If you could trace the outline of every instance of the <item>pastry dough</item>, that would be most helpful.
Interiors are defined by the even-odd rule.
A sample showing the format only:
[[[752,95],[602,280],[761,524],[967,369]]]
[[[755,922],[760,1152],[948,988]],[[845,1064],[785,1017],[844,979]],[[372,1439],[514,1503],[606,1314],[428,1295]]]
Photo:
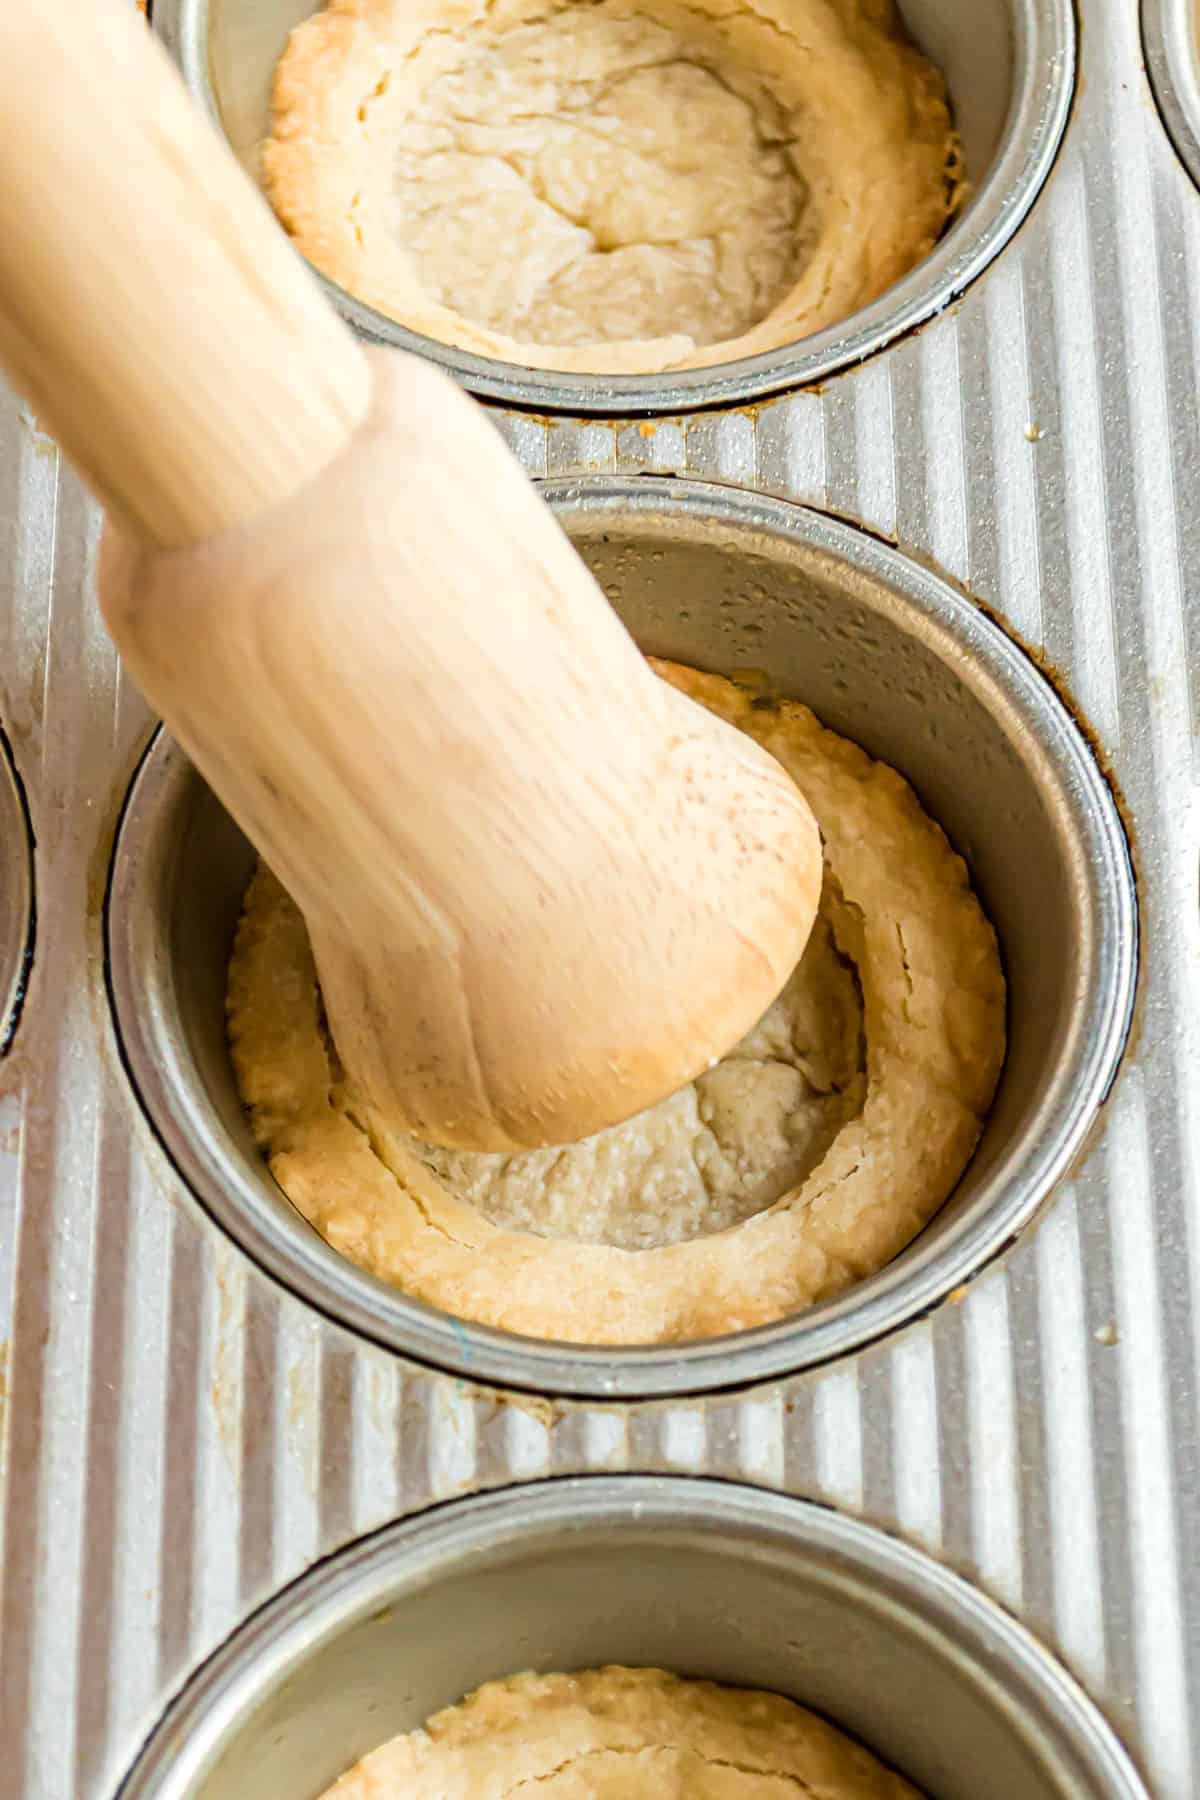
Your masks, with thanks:
[[[462,1702],[433,1716],[422,1729],[397,1737],[369,1754],[327,1791],[324,1800],[502,1800],[526,1792],[548,1800],[772,1800],[921,1800],[915,1788],[825,1721],[779,1695],[681,1679],[658,1670],[609,1667],[574,1675],[523,1675],[488,1683]]]
[[[439,340],[529,366],[604,372],[647,372],[717,363],[782,345],[839,321],[883,292],[929,251],[961,198],[961,164],[940,74],[907,41],[889,0],[435,0],[334,0],[294,31],[275,78],[273,129],[263,151],[264,178],[275,209],[307,257],[336,282],[383,312]]]
[[[763,743],[798,781],[822,829],[827,876],[817,937],[783,999],[717,1072],[707,1122],[701,1112],[706,1082],[581,1146],[507,1159],[432,1151],[395,1132],[346,1082],[326,1041],[308,938],[297,909],[265,868],[253,878],[230,969],[228,1025],[239,1088],[278,1183],[304,1216],[343,1254],[421,1299],[461,1317],[543,1338],[592,1343],[652,1343],[719,1335],[780,1318],[850,1287],[894,1257],[946,1199],[970,1157],[995,1088],[1004,1050],[1004,987],[995,937],[968,885],[964,866],[898,774],[822,727],[807,709],[710,675],[656,663],[663,677]],[[706,1215],[697,1152],[720,1145],[732,1173]],[[633,1245],[645,1241],[659,1210],[672,1240],[647,1249],[577,1239],[609,1229]],[[483,1205],[504,1220],[504,1169],[513,1171],[521,1230],[485,1217]],[[758,1092],[743,1062],[756,1059],[766,1076]],[[808,1109],[808,1116],[788,1139],[788,1119]],[[675,1176],[656,1184],[656,1156]],[[794,1179],[776,1199],[772,1181]]]

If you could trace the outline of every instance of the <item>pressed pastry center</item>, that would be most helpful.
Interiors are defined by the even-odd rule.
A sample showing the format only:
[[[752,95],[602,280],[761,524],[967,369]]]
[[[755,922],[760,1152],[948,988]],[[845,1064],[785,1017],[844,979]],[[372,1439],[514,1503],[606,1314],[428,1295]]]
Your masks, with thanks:
[[[832,884],[828,884],[821,912],[800,963],[781,996],[729,1056],[679,1092],[635,1118],[574,1145],[514,1155],[470,1153],[412,1144],[413,1153],[455,1193],[497,1225],[545,1236],[643,1250],[727,1229],[769,1206],[807,1179],[845,1124],[861,1111],[865,1094],[861,999],[852,965],[838,952],[832,921]]]
[[[532,368],[635,374],[713,365],[778,348],[836,324],[877,298],[928,253],[962,199],[962,164],[941,75],[908,40],[892,0],[520,0],[330,0],[293,32],[277,70],[262,172],[273,206],[301,249],[325,274],[372,306],[427,336]]]
[[[440,304],[489,329],[559,347],[683,332],[699,345],[734,336],[757,324],[793,284],[802,251],[803,184],[791,160],[781,111],[758,78],[736,68],[712,68],[682,57],[680,36],[645,16],[616,17],[572,11],[469,43],[455,65],[430,82],[398,134],[393,226],[425,291]]]

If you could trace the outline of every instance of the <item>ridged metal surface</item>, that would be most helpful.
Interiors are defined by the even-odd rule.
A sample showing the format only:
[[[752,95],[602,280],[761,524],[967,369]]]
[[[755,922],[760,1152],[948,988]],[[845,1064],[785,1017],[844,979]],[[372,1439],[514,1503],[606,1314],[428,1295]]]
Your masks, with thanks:
[[[1082,31],[1083,89],[1053,183],[1013,245],[952,313],[851,375],[758,411],[628,428],[509,419],[504,427],[533,472],[651,467],[754,483],[861,519],[956,575],[1048,657],[1094,725],[1129,811],[1142,885],[1145,970],[1135,1045],[1087,1155],[1037,1227],[969,1292],[895,1339],[802,1380],[745,1396],[630,1410],[505,1401],[368,1350],[273,1287],[207,1224],[154,1147],[115,1056],[100,960],[99,912],[112,824],[148,722],[117,670],[90,597],[97,519],[35,425],[10,403],[0,410],[0,714],[27,789],[37,842],[38,956],[14,1052],[0,1065],[0,1339],[5,1345],[2,1791],[18,1800],[110,1796],[166,1695],[254,1604],[333,1546],[433,1497],[565,1470],[638,1468],[726,1473],[824,1499],[893,1528],[981,1582],[1055,1647],[1123,1733],[1162,1800],[1188,1800],[1200,1790],[1200,1344],[1200,918],[1198,914],[1200,655],[1199,197],[1173,156],[1141,71],[1137,18],[1127,0],[1088,0]]]

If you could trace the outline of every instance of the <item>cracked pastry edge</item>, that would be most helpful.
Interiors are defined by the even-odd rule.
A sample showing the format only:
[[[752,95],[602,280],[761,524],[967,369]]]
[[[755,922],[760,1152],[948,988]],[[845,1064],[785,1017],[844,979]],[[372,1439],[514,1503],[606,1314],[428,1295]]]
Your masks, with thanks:
[[[276,1180],[302,1216],[344,1256],[420,1300],[474,1322],[554,1341],[601,1344],[676,1342],[721,1335],[784,1318],[871,1275],[897,1255],[943,1204],[971,1157],[998,1080],[1005,1050],[1005,989],[995,935],[968,883],[965,866],[900,775],[828,729],[798,702],[764,702],[726,679],[651,660],[659,675],[765,745],[798,781],[822,829],[827,864],[839,882],[861,940],[849,947],[862,987],[868,1090],[862,1112],[845,1126],[807,1180],[758,1215],[718,1233],[642,1251],[579,1243],[500,1228],[448,1191],[370,1108],[339,1112],[321,1030],[315,969],[302,917],[275,878],[262,866],[251,882],[230,965],[227,1004],[231,1050],[240,1093]]]
[[[422,1728],[394,1738],[368,1754],[327,1791],[322,1800],[456,1800],[500,1800],[570,1770],[587,1757],[676,1752],[696,1758],[699,1766],[759,1779],[745,1791],[799,1795],[801,1800],[922,1800],[916,1789],[856,1742],[816,1715],[778,1694],[686,1679],[660,1670],[613,1665],[576,1674],[524,1674],[487,1683],[458,1704],[435,1713]]]
[[[885,107],[902,104],[908,131],[899,145],[889,146],[877,173],[892,178],[892,164],[901,164],[915,225],[905,242],[882,251],[875,220],[847,232],[843,197],[793,288],[749,332],[699,347],[682,335],[561,347],[539,345],[482,327],[425,295],[404,251],[383,236],[368,256],[360,206],[370,160],[368,121],[372,101],[384,94],[396,70],[417,55],[424,41],[511,13],[513,24],[531,23],[562,8],[547,0],[523,13],[518,0],[328,0],[324,8],[294,29],[274,74],[271,128],[260,155],[262,181],[276,214],[302,253],[323,275],[386,316],[441,343],[534,369],[601,374],[661,373],[724,363],[786,346],[841,321],[879,297],[928,255],[968,195],[961,144],[951,118],[943,74],[907,39],[894,0],[815,0],[816,11],[831,23],[842,60],[830,94],[848,91],[857,72],[871,130]],[[717,0],[711,12],[686,0],[606,0],[614,16],[698,20],[725,29],[731,61],[752,62],[735,54],[737,36],[748,28],[797,45],[805,58],[812,48],[797,38],[785,0]],[[390,25],[426,15],[414,46],[398,52],[387,43]],[[813,111],[811,94],[799,92],[791,103],[799,118]],[[888,79],[877,79],[863,48],[884,59]],[[895,196],[883,213],[888,219],[905,210]],[[880,184],[872,177],[859,183],[865,193]]]

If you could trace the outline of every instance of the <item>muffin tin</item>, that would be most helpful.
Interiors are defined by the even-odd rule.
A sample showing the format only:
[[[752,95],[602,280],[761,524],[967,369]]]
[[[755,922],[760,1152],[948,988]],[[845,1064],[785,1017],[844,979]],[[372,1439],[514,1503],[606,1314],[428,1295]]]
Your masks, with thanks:
[[[98,519],[17,408],[0,406],[3,697],[37,825],[38,945],[16,1052],[0,1068],[0,1224],[6,1773],[16,1800],[218,1799],[218,1768],[253,1796],[248,1760],[311,1800],[330,1768],[475,1679],[526,1662],[653,1654],[696,1671],[791,1686],[953,1800],[961,1747],[1012,1793],[1188,1800],[1200,1789],[1200,1489],[1195,1462],[1200,964],[1194,776],[1200,715],[1194,315],[1200,210],[1141,70],[1136,10],[1111,0],[1086,7],[1074,106],[1050,175],[1075,76],[1070,12],[1028,0],[1012,9],[907,6],[913,33],[945,61],[969,138],[1013,95],[1001,155],[955,240],[838,341],[694,388],[535,390],[518,369],[463,371],[494,400],[496,423],[593,554],[617,556],[604,530],[665,532],[655,548],[733,570],[731,629],[714,636],[714,596],[666,618],[623,569],[620,597],[655,650],[762,667],[906,769],[971,863],[1001,929],[1013,983],[1013,1060],[988,1144],[948,1211],[895,1267],[830,1314],[747,1339],[605,1370],[407,1316],[344,1268],[324,1271],[245,1152],[218,1031],[221,963],[248,855],[217,808],[162,741],[112,660],[90,594]],[[214,0],[208,15],[160,0],[158,23],[210,105],[237,55],[248,85],[222,102],[252,124],[279,9]],[[407,1714],[355,1712],[364,1645],[401,1654],[422,1584],[447,1620]],[[525,1549],[587,1590],[584,1625],[530,1593],[528,1644],[506,1637],[471,1583],[491,1579],[515,1607]],[[903,718],[903,654],[938,682],[940,745]],[[853,621],[880,703],[858,712],[833,624]],[[704,1670],[672,1630],[668,1600],[719,1622]],[[1143,944],[1133,1027],[1114,1082],[1134,977],[1128,846],[1136,872]],[[798,1623],[785,1655],[758,1587],[766,1567]],[[769,598],[754,617],[741,586],[753,553]],[[647,1606],[658,1552],[670,1549],[671,1593]],[[329,1710],[303,1723],[304,1681],[319,1685]],[[998,758],[988,793],[975,765],[981,749]]]
[[[1071,0],[974,0],[969,8],[935,0],[908,0],[903,12],[915,42],[945,71],[973,187],[968,202],[929,258],[876,302],[798,345],[710,368],[653,375],[599,377],[523,368],[438,343],[409,331],[328,282],[322,283],[342,313],[366,339],[418,351],[441,362],[476,393],[504,404],[607,416],[741,402],[819,379],[870,355],[950,304],[1002,249],[1027,213],[1052,163],[1068,115],[1074,83],[1075,23]],[[313,10],[308,0],[156,0],[155,25],[178,59],[193,93],[207,106],[245,165],[254,170],[258,147],[269,125],[271,75],[292,27]]]
[[[207,1208],[261,1264],[322,1311],[393,1349],[475,1379],[546,1392],[624,1399],[739,1386],[825,1361],[915,1317],[974,1274],[1009,1241],[1060,1178],[1110,1089],[1134,997],[1136,903],[1124,836],[1110,793],[1084,741],[1046,680],[1001,631],[948,584],[868,535],[813,511],[705,483],[601,477],[547,485],[545,496],[636,638],[648,651],[704,668],[763,672],[774,690],[804,700],[830,725],[904,773],[965,858],[1000,940],[1008,985],[1008,1053],[1000,1088],[976,1155],[950,1203],[897,1261],[840,1297],[775,1326],[700,1343],[615,1351],[541,1343],[444,1316],[360,1270],[324,1243],[280,1194],[255,1147],[238,1099],[225,1037],[224,990],[233,934],[254,859],[249,846],[168,739],[156,739],[138,776],[117,839],[107,917],[109,962],[118,1034],[141,1098],[175,1162]]]

